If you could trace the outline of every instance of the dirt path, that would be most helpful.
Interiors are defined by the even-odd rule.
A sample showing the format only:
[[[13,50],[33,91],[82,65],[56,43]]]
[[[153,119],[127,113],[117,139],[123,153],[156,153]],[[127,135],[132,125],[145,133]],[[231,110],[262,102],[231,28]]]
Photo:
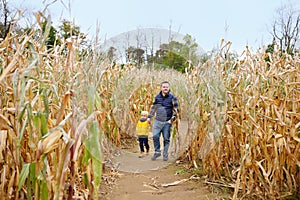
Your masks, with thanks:
[[[176,145],[171,144],[169,160],[164,162],[161,157],[154,161],[150,160],[153,153],[153,149],[151,150],[149,155],[142,158],[138,158],[138,144],[137,142],[133,149],[125,150],[121,151],[114,159],[115,166],[117,166],[117,171],[111,172],[115,178],[106,181],[113,183],[109,186],[107,185],[102,187],[100,191],[101,195],[100,199],[109,200],[156,200],[182,200],[223,199],[224,195],[215,190],[213,192],[204,182],[204,178],[202,177],[196,176],[189,172],[185,166],[176,159]],[[183,133],[187,124],[183,123],[179,131]],[[153,148],[151,135],[149,140],[151,148]]]
[[[203,199],[207,200],[216,199],[221,199],[217,193],[213,193],[209,191],[208,186],[204,185],[202,179],[196,176],[195,177],[191,176],[187,173],[180,174],[177,167],[169,166],[160,170],[143,173],[121,173],[120,177],[105,198],[105,199],[110,200],[155,200],[199,200]]]

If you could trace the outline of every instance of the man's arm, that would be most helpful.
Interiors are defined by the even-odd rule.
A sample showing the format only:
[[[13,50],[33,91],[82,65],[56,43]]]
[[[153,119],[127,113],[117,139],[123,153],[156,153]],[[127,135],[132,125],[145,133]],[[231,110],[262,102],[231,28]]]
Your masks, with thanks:
[[[150,120],[154,115],[156,111],[157,107],[157,104],[153,104],[150,109],[149,116],[148,114],[147,121],[149,118],[149,122]]]
[[[154,116],[157,109],[157,105],[158,107],[156,97],[150,109],[149,116],[148,114],[147,121],[150,122],[150,119]]]
[[[174,121],[175,121],[179,113],[179,106],[177,97],[174,96],[172,102],[173,100],[173,112],[171,120]]]

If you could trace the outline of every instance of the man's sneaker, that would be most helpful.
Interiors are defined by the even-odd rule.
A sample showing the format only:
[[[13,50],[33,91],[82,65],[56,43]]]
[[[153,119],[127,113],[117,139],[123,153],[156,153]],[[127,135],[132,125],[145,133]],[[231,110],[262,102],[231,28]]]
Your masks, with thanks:
[[[151,160],[155,160],[162,155],[160,154],[162,153],[154,153],[153,158],[152,156]]]
[[[168,156],[163,155],[165,156],[163,156],[163,161],[168,161]]]

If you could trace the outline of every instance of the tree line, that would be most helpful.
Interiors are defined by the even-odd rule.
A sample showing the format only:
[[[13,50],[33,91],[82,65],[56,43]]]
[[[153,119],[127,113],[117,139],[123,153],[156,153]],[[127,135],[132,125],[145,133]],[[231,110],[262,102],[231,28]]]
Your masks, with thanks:
[[[149,53],[139,47],[129,46],[125,51],[125,63],[134,63],[139,67],[145,66],[159,68],[172,68],[178,71],[183,72],[192,67],[209,59],[209,53],[198,55],[197,51],[198,45],[194,38],[191,35],[187,34],[184,38],[182,43],[177,41],[172,41],[160,45],[158,50]],[[270,33],[273,37],[273,41],[267,46],[266,52],[273,53],[275,46],[279,47],[280,51],[289,53],[291,56],[300,51],[299,50],[300,12],[289,5],[286,5],[278,9],[277,16],[272,23]],[[81,32],[80,27],[65,19],[61,21],[58,27],[53,27],[51,19],[47,18],[43,13],[39,13],[38,25],[39,23],[40,34],[48,35],[45,42],[48,49],[51,50],[54,46],[61,45],[61,43],[69,38],[75,37],[80,39],[81,51],[78,55],[83,56],[89,51],[93,51],[85,34]],[[15,14],[10,7],[8,0],[1,0],[0,11],[0,38],[5,38],[10,31],[14,31],[20,34],[32,31],[33,27],[20,27],[16,24],[14,18]],[[117,62],[116,53],[116,49],[112,46],[105,52],[99,54],[107,57],[111,63]]]

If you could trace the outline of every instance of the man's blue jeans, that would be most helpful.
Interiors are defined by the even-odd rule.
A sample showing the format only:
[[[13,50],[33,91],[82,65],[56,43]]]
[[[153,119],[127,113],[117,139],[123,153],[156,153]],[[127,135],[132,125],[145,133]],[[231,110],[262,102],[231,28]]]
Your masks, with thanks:
[[[162,133],[163,139],[163,144],[164,146],[163,151],[163,155],[164,157],[168,157],[168,151],[170,140],[170,136],[171,124],[167,122],[163,122],[156,120],[155,119],[152,130],[153,140],[154,145],[155,153],[161,153],[160,146],[160,136]]]

